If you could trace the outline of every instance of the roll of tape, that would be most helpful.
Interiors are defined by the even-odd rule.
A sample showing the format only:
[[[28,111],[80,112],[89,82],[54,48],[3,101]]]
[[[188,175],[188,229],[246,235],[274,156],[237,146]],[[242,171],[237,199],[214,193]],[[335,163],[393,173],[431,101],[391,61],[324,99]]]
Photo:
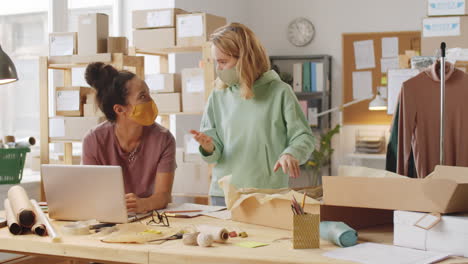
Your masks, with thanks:
[[[73,223],[75,224],[69,224],[62,226],[62,232],[67,235],[86,235],[90,234],[89,227],[88,225],[77,223]]]

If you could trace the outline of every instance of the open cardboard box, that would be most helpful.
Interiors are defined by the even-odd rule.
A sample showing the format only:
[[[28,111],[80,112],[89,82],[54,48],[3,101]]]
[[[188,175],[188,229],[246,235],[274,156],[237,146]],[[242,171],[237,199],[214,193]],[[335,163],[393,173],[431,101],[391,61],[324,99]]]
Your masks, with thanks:
[[[402,178],[377,178],[363,177],[329,176],[323,177],[323,181],[324,195],[323,200],[326,205],[357,207],[424,212],[445,213],[468,212],[468,168],[447,166],[436,166],[434,172],[424,179]]]

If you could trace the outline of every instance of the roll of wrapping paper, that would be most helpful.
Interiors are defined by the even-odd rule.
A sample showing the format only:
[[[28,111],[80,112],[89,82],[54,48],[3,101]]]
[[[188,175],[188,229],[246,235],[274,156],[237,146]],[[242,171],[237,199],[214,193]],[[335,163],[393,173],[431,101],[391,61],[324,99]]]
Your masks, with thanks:
[[[13,212],[9,199],[5,199],[4,204],[4,208],[7,221],[7,224],[10,232],[15,235],[18,235],[22,233],[22,228],[19,224]]]
[[[17,185],[10,188],[8,192],[8,197],[15,216],[21,226],[28,228],[32,227],[34,225],[36,217],[31,204],[24,188],[18,185]]]
[[[13,136],[5,136],[3,141],[4,141],[5,144],[10,143],[14,143],[15,141],[15,137]]]
[[[40,217],[40,213],[42,213],[41,209],[39,208],[35,208],[33,204],[32,203],[33,200],[30,200],[33,207],[33,210],[36,216],[36,220],[35,224],[31,227],[31,231],[37,235],[42,236],[48,235],[47,234],[47,230],[44,221],[44,219]]]
[[[49,220],[45,214],[43,213],[38,204],[36,200],[32,199],[30,201],[34,209],[37,214],[38,222],[40,222],[44,224],[47,233],[54,243],[60,241],[61,238],[60,237],[51,224]]]
[[[213,236],[214,242],[223,243],[227,241],[229,237],[229,232],[224,228],[215,226],[203,225],[199,225],[201,226],[197,226],[197,228],[199,232],[205,234],[209,234]]]
[[[28,148],[36,144],[36,139],[33,137],[29,137],[27,138],[21,139],[17,141],[15,147],[18,148]]]
[[[344,223],[342,222],[324,221],[320,223],[320,235],[322,239],[327,240],[341,247],[347,247],[356,245],[358,236],[357,231],[353,229]]]

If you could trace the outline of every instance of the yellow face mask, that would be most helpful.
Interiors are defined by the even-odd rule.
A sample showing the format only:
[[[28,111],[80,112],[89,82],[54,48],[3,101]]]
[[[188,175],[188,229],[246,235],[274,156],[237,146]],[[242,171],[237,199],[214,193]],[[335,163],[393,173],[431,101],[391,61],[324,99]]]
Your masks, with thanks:
[[[133,106],[133,110],[129,117],[131,119],[139,124],[143,126],[148,126],[152,125],[155,121],[155,120],[158,115],[158,110],[157,106],[153,100],[151,100],[151,101]]]

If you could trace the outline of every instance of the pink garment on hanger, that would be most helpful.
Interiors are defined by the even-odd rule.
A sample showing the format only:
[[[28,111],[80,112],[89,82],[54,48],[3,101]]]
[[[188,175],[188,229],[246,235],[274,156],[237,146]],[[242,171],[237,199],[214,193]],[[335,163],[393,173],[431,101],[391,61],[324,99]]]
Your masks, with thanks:
[[[398,138],[397,173],[408,176],[408,163],[411,150],[413,151],[418,177],[423,178],[430,174],[439,163],[440,113],[440,78],[437,72],[440,66],[438,62],[416,76],[403,83],[400,94]],[[454,68],[453,64],[446,62],[445,109],[444,117],[445,121],[444,137],[445,141],[444,151],[445,159],[445,165],[468,167],[468,75],[460,70]]]

